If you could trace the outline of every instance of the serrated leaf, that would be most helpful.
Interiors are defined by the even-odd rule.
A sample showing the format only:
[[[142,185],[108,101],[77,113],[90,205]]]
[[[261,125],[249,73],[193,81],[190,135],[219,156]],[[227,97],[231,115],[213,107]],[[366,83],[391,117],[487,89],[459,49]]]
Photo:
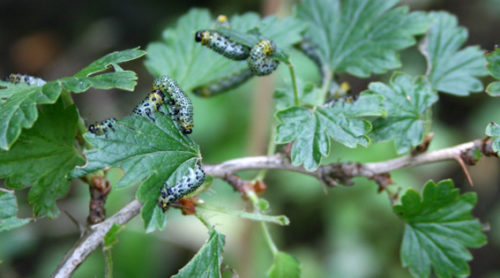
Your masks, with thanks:
[[[374,82],[369,84],[369,91],[385,96],[384,106],[387,112],[387,118],[382,118],[378,119],[373,122],[373,129],[372,138],[379,141],[394,140],[398,154],[405,153],[422,142],[424,135],[424,120],[422,114],[438,100],[437,94],[433,92],[430,83],[423,77],[419,77],[413,78],[409,75],[401,73],[395,73],[392,77],[389,85],[379,82]]]
[[[271,278],[299,278],[301,270],[300,269],[300,265],[299,261],[292,256],[284,252],[278,252],[274,257],[273,264],[267,274]]]
[[[336,0],[310,0],[298,5],[297,16],[304,21],[308,22],[310,26],[306,33],[311,42],[318,46],[320,54],[334,72],[346,72],[359,77],[367,77],[372,73],[382,73],[401,66],[397,51],[412,46],[415,42],[414,35],[422,34],[428,29],[429,21],[424,12],[417,12],[409,13],[407,7],[401,7],[393,8],[399,0],[348,0],[344,1]]]
[[[93,62],[89,65],[73,76],[78,78],[87,77],[91,75],[96,73],[105,71],[115,64],[117,64],[129,61],[134,60],[143,56],[147,53],[146,52],[137,48],[134,48],[121,51],[116,51],[106,55],[99,59]]]
[[[457,26],[457,21],[456,17],[446,12],[430,12],[429,16],[433,21],[431,28],[420,45],[420,50],[427,60],[427,72],[426,74],[434,89],[438,91],[460,96],[464,96],[468,95],[472,92],[479,92],[483,90],[482,82],[476,78],[487,74],[485,66],[486,62],[481,49],[476,46],[470,46],[463,49],[459,50],[465,42],[467,38],[467,30],[463,27]]]
[[[4,100],[0,102],[0,127],[0,148],[4,150],[9,150],[13,143],[17,140],[21,133],[21,128],[31,128],[38,117],[37,104],[47,104],[54,103],[62,92],[61,87],[59,83],[55,82],[50,82],[42,86],[31,86],[24,84],[17,84],[6,89],[0,90],[0,97]]]
[[[156,76],[167,74],[176,80],[186,92],[198,86],[212,82],[226,76],[231,73],[237,72],[247,68],[247,61],[232,61],[195,42],[194,38],[196,31],[211,29],[215,22],[206,9],[192,9],[178,20],[177,25],[173,28],[166,29],[163,34],[163,42],[149,44],[147,48],[147,59],[145,64],[150,73]],[[230,18],[231,30],[245,32],[259,26],[259,31],[265,37],[274,41],[281,48],[287,48],[301,39],[300,33],[304,30],[303,24],[292,18],[287,18],[280,20],[273,16],[262,19],[255,13],[246,13],[242,15],[237,15]]]
[[[321,95],[321,90],[315,87],[314,83],[310,82],[305,82],[297,78],[297,88],[299,100],[301,104],[315,106],[323,104],[323,99]],[[283,110],[290,107],[294,106],[294,97],[292,83],[287,81],[284,88],[278,88],[275,92],[273,96],[276,103],[277,110]]]
[[[18,210],[16,198],[13,192],[0,191],[0,232],[18,228],[30,222],[32,219],[22,219],[17,217],[17,210]]]
[[[495,50],[487,54],[486,55],[487,64],[487,68],[491,76],[492,76],[498,80],[500,80],[500,47],[496,47]],[[491,83],[487,86],[486,92],[491,96],[495,96],[496,97],[500,96],[500,81],[496,81]]]
[[[88,142],[97,147],[86,152],[88,162],[84,168],[78,168],[73,172],[73,176],[77,177],[108,167],[120,167],[126,172],[123,178],[118,182],[117,187],[124,187],[141,183],[137,191],[137,199],[144,203],[141,213],[147,231],[164,228],[166,217],[157,204],[157,200],[160,194],[160,188],[166,180],[170,184],[175,184],[180,177],[187,174],[189,168],[193,168],[200,155],[198,146],[190,138],[179,131],[168,115],[155,113],[155,121],[136,115],[126,117],[115,124],[114,131],[108,133],[104,136],[97,136],[87,132],[84,136]]]
[[[45,105],[40,107],[40,115],[33,128],[25,131],[9,151],[0,151],[0,177],[6,177],[6,185],[12,188],[20,189],[32,186],[28,196],[29,201],[34,207],[34,214],[39,217],[46,216],[53,218],[58,215],[59,211],[55,205],[55,201],[66,194],[71,178],[69,174],[76,165],[81,165],[84,161],[82,156],[74,147],[74,142],[78,117],[75,105],[63,107],[62,100],[53,105]]]
[[[487,136],[490,136],[492,141],[493,141],[492,147],[493,151],[499,154],[500,148],[500,127],[497,123],[493,122],[491,122],[487,127],[485,132]]]
[[[406,222],[404,235],[401,250],[401,259],[404,267],[408,266],[412,274],[416,277],[429,277],[432,269],[438,277],[467,276],[469,272],[469,268],[466,262],[473,258],[466,247],[480,247],[486,243],[486,238],[482,231],[482,225],[478,220],[472,217],[471,213],[477,201],[477,195],[473,193],[467,193],[460,195],[451,180],[444,180],[436,184],[432,180],[426,183],[421,196],[415,190],[409,189],[402,198],[402,204],[394,206],[394,210]]]
[[[175,275],[171,277],[176,278],[181,278],[185,277],[187,278],[196,277],[205,278],[222,277],[220,268],[223,260],[222,255],[223,249],[225,242],[225,236],[219,233],[214,229],[212,229],[209,234],[209,238],[207,241],[194,257],[191,259],[189,263],[179,270],[179,272]]]
[[[330,138],[348,147],[353,148],[358,145],[367,146],[369,142],[369,138],[365,135],[372,129],[370,122],[360,118],[366,115],[376,116],[380,116],[385,114],[382,104],[382,97],[378,96],[374,97],[368,92],[361,95],[357,102],[351,103],[337,102],[333,107],[317,107],[313,110],[302,107],[295,106],[278,112],[276,115],[280,123],[277,128],[276,143],[286,143],[294,141],[291,153],[292,165],[303,165],[309,171],[316,170],[320,163],[322,158],[328,155],[330,146]],[[369,98],[376,103],[366,103],[363,98]],[[360,115],[358,111],[365,111]]]

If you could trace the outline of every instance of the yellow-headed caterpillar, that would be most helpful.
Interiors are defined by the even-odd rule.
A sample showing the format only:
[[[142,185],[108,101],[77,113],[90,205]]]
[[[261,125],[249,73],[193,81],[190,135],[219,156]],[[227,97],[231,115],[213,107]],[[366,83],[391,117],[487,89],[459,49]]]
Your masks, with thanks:
[[[245,82],[253,76],[252,70],[246,68],[242,70],[229,75],[222,78],[212,83],[207,84],[197,87],[193,89],[193,93],[202,97],[211,97],[227,91],[231,89],[235,88],[239,86]]]
[[[193,121],[193,106],[191,100],[177,84],[174,80],[167,76],[162,76],[154,80],[153,87],[153,91],[161,91],[169,99],[167,103],[171,106],[171,112],[174,119],[179,125],[179,127],[184,134],[191,134],[194,126]]]
[[[279,61],[272,57],[272,56],[276,50],[276,46],[274,42],[269,40],[260,40],[256,45],[252,47],[248,60],[248,65],[250,69],[255,75],[259,76],[268,75],[274,71],[279,65]]]
[[[194,169],[189,167],[189,173],[181,178],[181,180],[171,187],[165,182],[160,191],[160,196],[158,199],[158,204],[163,211],[165,212],[169,205],[174,202],[178,200],[188,194],[194,191],[202,185],[205,179],[205,173],[202,168],[200,163],[196,163]]]
[[[13,83],[24,83],[28,85],[37,86],[42,86],[47,83],[46,81],[40,78],[31,76],[29,75],[25,75],[17,73],[17,74],[11,73],[6,79],[6,81]]]
[[[214,31],[204,30],[196,32],[195,37],[195,41],[200,43],[208,47],[218,53],[230,59],[235,60],[244,60],[248,58],[250,50],[247,46],[231,41],[228,37],[224,36],[218,32]]]
[[[153,90],[152,92],[148,94],[144,100],[137,106],[134,108],[133,113],[134,113],[141,116],[147,117],[152,120],[154,121],[155,119],[153,115],[153,113],[159,111],[162,104],[165,103],[165,97],[163,93],[159,90]]]
[[[103,122],[91,124],[88,128],[89,132],[99,136],[102,135],[106,135],[109,130],[115,131],[114,126],[116,123],[116,119],[114,118],[110,118],[108,119],[101,121]]]

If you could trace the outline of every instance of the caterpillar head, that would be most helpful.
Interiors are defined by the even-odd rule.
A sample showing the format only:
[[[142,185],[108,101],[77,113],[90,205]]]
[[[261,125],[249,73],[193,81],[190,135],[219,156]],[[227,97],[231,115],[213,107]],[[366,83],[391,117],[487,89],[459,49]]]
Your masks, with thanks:
[[[164,94],[159,90],[154,90],[153,92],[148,95],[149,100],[153,103],[160,105],[164,103]]]
[[[260,40],[258,44],[262,47],[264,54],[268,56],[273,54],[276,48],[276,47],[273,41],[267,40]]]
[[[88,128],[89,132],[90,132],[94,134],[96,134],[98,129],[98,124],[91,124],[91,126],[90,124]]]
[[[196,42],[200,42],[203,46],[204,45],[209,41],[211,35],[210,32],[205,30],[206,31],[200,31],[196,32],[195,36],[195,40]]]
[[[193,125],[188,125],[184,126],[183,124],[182,131],[185,134],[191,134],[193,129]]]

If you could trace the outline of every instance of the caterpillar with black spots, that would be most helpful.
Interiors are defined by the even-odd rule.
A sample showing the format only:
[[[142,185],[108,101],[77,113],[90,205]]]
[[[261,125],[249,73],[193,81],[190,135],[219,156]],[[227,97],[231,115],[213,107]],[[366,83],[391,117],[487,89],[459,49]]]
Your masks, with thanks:
[[[178,125],[182,133],[187,134],[191,134],[194,126],[193,119],[193,107],[192,103],[190,99],[185,93],[177,84],[174,80],[167,76],[159,76],[153,83],[153,91],[159,91],[163,93],[166,98],[168,96],[167,104],[171,107],[171,115],[175,121]]]
[[[102,135],[106,135],[109,130],[115,131],[114,130],[116,129],[114,127],[116,123],[116,119],[114,118],[110,118],[108,119],[102,121],[102,122],[89,125],[88,130],[92,133],[99,136]]]
[[[11,73],[6,79],[6,81],[17,84],[20,83],[24,83],[31,86],[42,86],[47,83],[44,79],[28,75],[22,74],[16,73],[18,74]]]
[[[227,37],[223,35],[216,31],[204,30],[195,33],[195,41],[199,42],[203,45],[208,47],[218,53],[230,59],[239,61],[247,59],[249,57],[250,51],[249,47],[232,41]]]
[[[235,88],[239,86],[248,80],[254,75],[250,69],[246,68],[242,70],[229,75],[222,78],[212,83],[207,84],[197,87],[193,89],[193,93],[199,96],[204,97],[211,97],[227,91],[231,89]]]
[[[152,120],[152,121],[156,121],[153,115],[154,112],[160,111],[161,106],[165,103],[165,95],[159,90],[153,90],[152,92],[148,94],[144,100],[137,106],[134,108],[133,113],[134,113],[138,115],[146,117]]]
[[[165,212],[169,205],[186,195],[194,191],[202,185],[205,179],[205,173],[202,168],[200,163],[197,162],[193,168],[188,169],[189,173],[181,178],[181,180],[174,185],[170,187],[166,181],[160,190],[160,196],[158,199],[158,204],[161,209]]]
[[[272,73],[279,65],[279,61],[272,57],[276,50],[276,46],[274,42],[270,40],[261,40],[250,50],[250,54],[247,61],[249,67],[253,74],[260,76],[268,75]]]

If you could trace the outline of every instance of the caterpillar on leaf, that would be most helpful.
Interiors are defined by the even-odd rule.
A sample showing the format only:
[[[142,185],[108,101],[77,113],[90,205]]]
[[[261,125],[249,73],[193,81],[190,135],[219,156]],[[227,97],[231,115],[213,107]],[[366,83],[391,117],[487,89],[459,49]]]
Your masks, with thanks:
[[[163,93],[168,99],[167,103],[171,109],[171,116],[173,117],[174,121],[178,123],[180,130],[185,134],[191,134],[194,126],[193,119],[193,106],[191,100],[177,84],[174,80],[167,76],[161,76],[153,81],[153,91],[159,91]]]
[[[260,40],[256,45],[251,48],[249,57],[247,61],[249,67],[253,74],[259,76],[268,75],[274,71],[279,65],[279,61],[272,57],[276,50],[276,46],[274,42],[269,40]]]
[[[244,60],[249,57],[250,49],[246,46],[232,41],[227,37],[215,31],[203,30],[195,33],[195,41],[199,42],[203,45],[208,47],[218,53],[230,59],[235,60]]]
[[[133,113],[134,113],[141,116],[147,117],[152,120],[154,121],[155,119],[153,115],[153,113],[159,111],[162,104],[165,103],[165,95],[159,90],[153,90],[152,92],[148,94],[144,100],[137,106],[134,108]]]
[[[24,83],[28,85],[38,86],[42,86],[47,83],[46,81],[41,78],[35,77],[29,75],[25,75],[17,73],[17,74],[11,73],[6,79],[6,81],[17,84],[18,83]]]
[[[101,135],[105,135],[110,130],[115,131],[114,126],[116,123],[116,119],[114,118],[110,118],[108,119],[102,121],[102,122],[89,125],[88,130],[92,133],[99,136]]]
[[[207,84],[197,87],[193,89],[193,93],[199,96],[204,97],[211,97],[227,91],[234,88],[238,87],[249,79],[255,74],[249,69],[247,68],[229,75],[222,78],[212,83]]]
[[[202,185],[205,179],[205,173],[202,168],[200,163],[196,163],[194,167],[188,169],[189,173],[181,178],[181,180],[171,187],[165,182],[160,191],[160,196],[158,199],[158,204],[163,211],[165,212],[169,205],[183,197],[188,194],[194,191]]]

